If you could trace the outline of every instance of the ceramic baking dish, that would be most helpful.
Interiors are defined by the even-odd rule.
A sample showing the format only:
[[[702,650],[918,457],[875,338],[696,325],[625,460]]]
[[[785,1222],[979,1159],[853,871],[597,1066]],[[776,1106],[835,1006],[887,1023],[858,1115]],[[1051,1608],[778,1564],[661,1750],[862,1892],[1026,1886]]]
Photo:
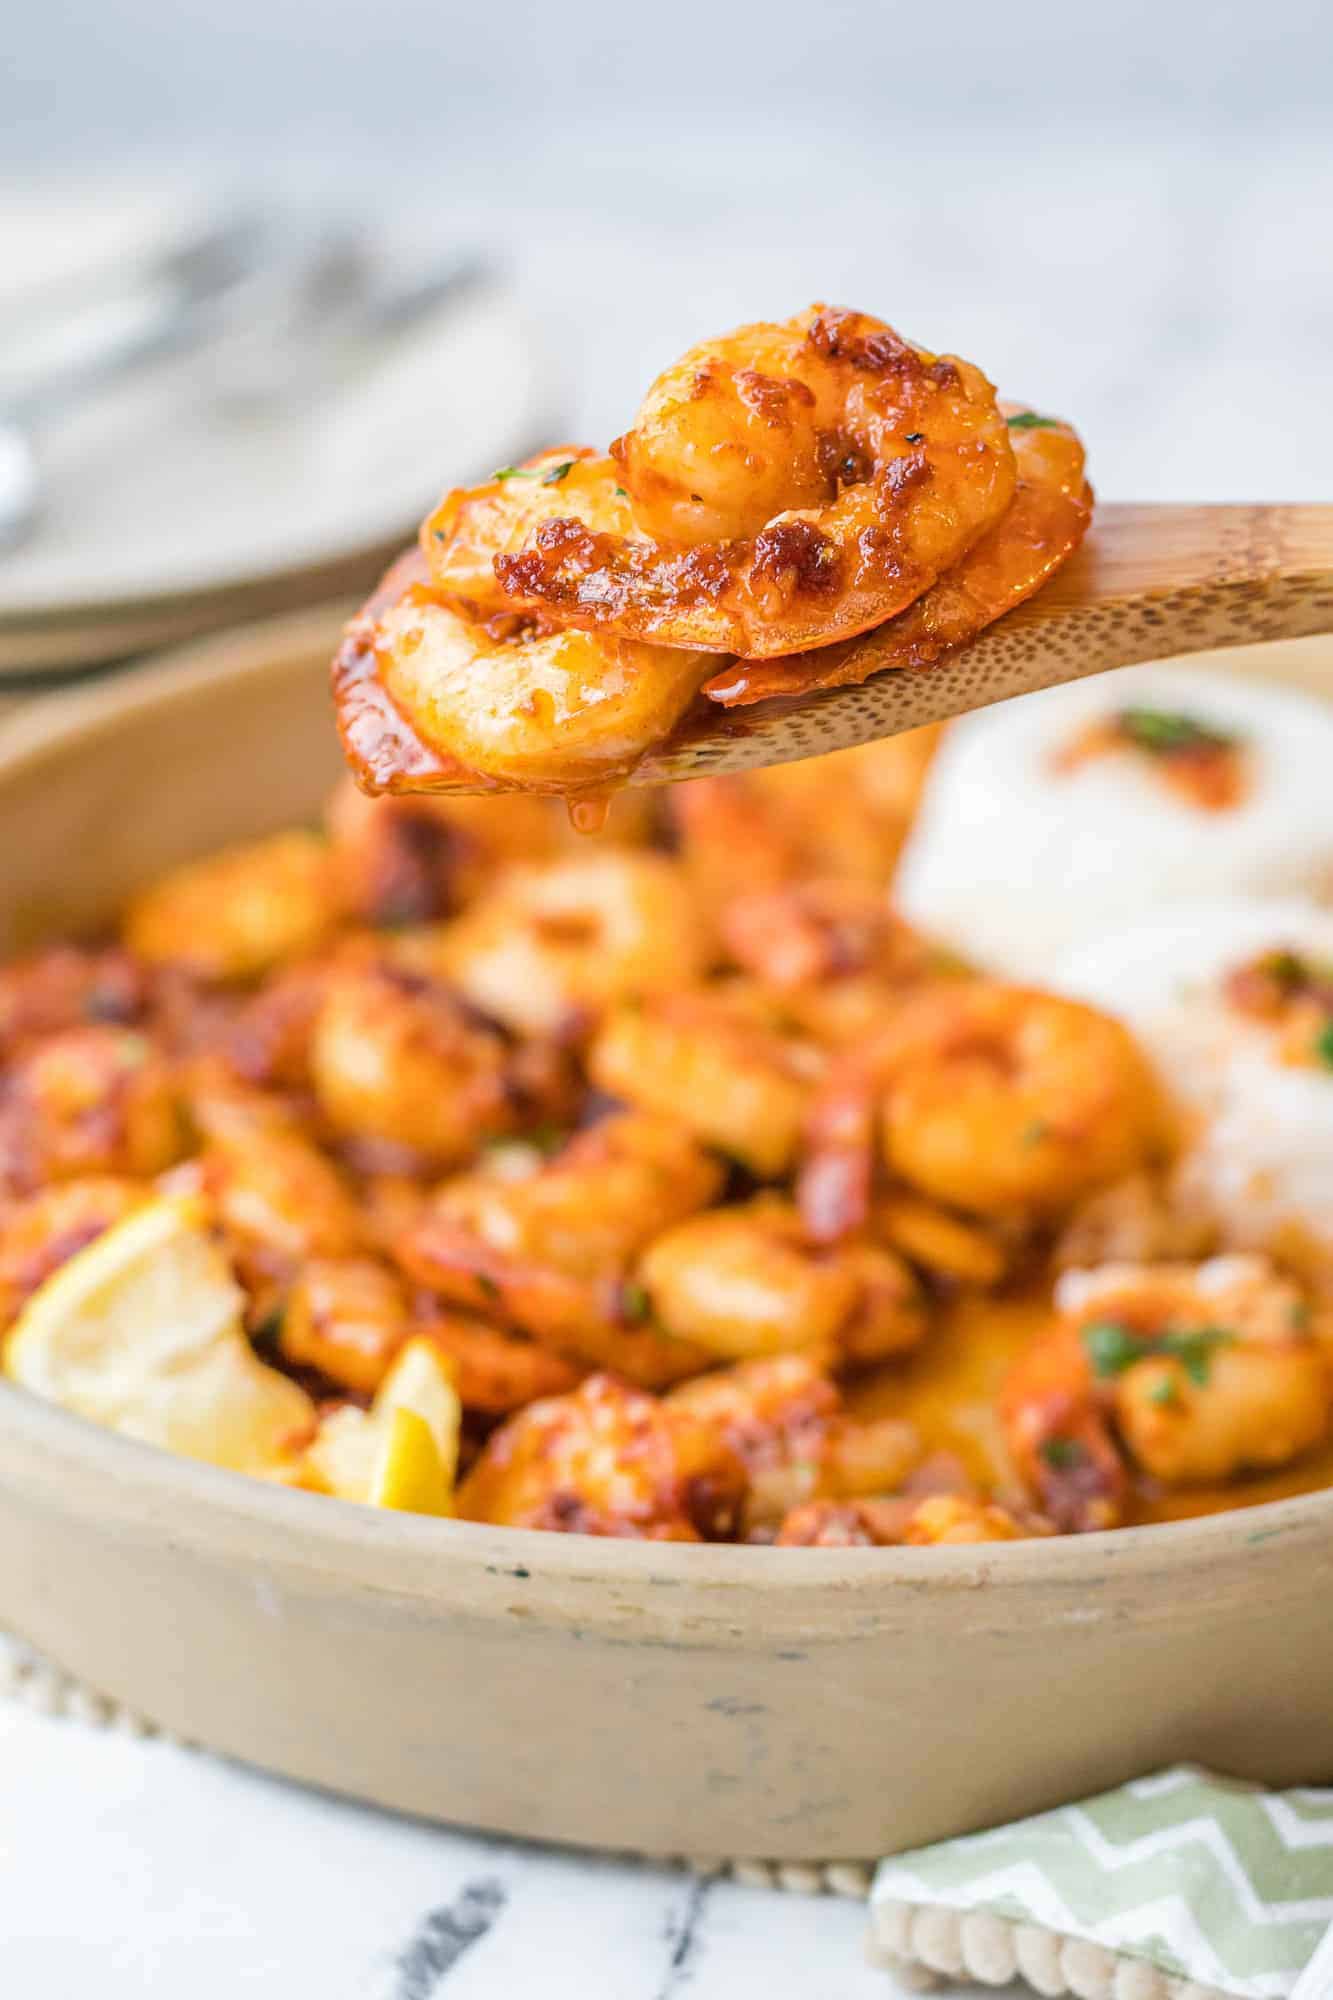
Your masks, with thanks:
[[[1273,1783],[1333,1779],[1333,1492],[1169,1526],[979,1548],[827,1551],[655,1545],[510,1531],[377,1512],[245,1480],[120,1438],[0,1386],[0,1621],[90,1684],[199,1742],[284,1775],[434,1818],[566,1842],[704,1856],[861,1857],[1013,1816],[1184,1757]],[[104,917],[133,884],[187,855],[312,816],[337,767],[323,676],[330,626],[309,617],[239,634],[93,692],[54,698],[0,728],[0,950]],[[1333,686],[1329,649],[1307,643],[1246,657],[1248,670]]]

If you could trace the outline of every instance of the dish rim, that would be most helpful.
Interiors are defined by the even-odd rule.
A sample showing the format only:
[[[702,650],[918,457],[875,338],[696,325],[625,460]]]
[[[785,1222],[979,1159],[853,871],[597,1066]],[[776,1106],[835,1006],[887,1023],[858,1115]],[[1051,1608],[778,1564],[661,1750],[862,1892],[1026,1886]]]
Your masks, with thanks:
[[[1110,1561],[1157,1574],[1185,1568],[1197,1579],[1199,1557],[1245,1550],[1307,1530],[1333,1531],[1333,1488],[1172,1521],[1008,1542],[925,1547],[781,1548],[730,1543],[680,1543],[560,1533],[394,1512],[273,1483],[128,1437],[0,1379],[0,1432],[18,1433],[56,1465],[77,1457],[83,1470],[103,1479],[109,1500],[168,1496],[191,1505],[223,1535],[231,1529],[277,1531],[282,1549],[313,1571],[315,1553],[341,1551],[364,1559],[433,1556],[499,1578],[592,1584],[608,1580],[753,1591],[777,1583],[795,1597],[879,1580],[894,1588],[938,1582],[945,1587],[1060,1587],[1090,1579]],[[384,1590],[417,1595],[405,1578],[381,1574]],[[171,1538],[183,1540],[184,1520],[172,1520]],[[726,1619],[730,1599],[715,1608]]]

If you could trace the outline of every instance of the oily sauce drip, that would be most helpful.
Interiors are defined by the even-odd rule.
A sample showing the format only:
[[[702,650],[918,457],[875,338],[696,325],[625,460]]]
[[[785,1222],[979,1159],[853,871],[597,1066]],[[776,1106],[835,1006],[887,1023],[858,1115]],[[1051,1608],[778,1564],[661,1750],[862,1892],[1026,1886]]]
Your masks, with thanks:
[[[577,833],[591,837],[600,834],[606,826],[613,795],[612,790],[608,789],[592,793],[566,796],[566,805],[570,826]]]

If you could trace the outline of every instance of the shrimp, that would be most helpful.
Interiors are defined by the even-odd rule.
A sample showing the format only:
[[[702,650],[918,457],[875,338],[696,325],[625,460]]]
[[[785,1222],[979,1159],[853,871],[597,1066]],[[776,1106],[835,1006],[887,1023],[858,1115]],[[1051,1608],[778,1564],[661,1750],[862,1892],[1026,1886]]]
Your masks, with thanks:
[[[494,1250],[585,1277],[628,1262],[654,1236],[713,1200],[722,1183],[721,1168],[686,1131],[667,1119],[625,1112],[604,1119],[580,1133],[535,1173],[516,1181],[482,1171],[446,1182],[436,1199],[435,1213],[467,1223]]]
[[[61,944],[0,966],[0,1057],[7,1058],[26,1043],[55,1032],[89,1024],[133,1025],[142,1019],[150,998],[144,969],[118,947],[91,951]]]
[[[1037,591],[1081,543],[1091,519],[1092,494],[1084,478],[1084,448],[1070,427],[1014,405],[1003,405],[1017,463],[1017,485],[1013,501],[1000,520],[946,573],[909,607],[884,623],[872,636],[790,656],[727,666],[705,683],[703,693],[725,708],[861,682],[882,670],[930,666]]]
[[[930,1200],[904,1193],[895,1193],[875,1205],[872,1221],[873,1230],[909,1263],[953,1284],[988,1288],[1000,1283],[1009,1265],[1009,1247],[995,1229],[961,1218]]]
[[[961,1495],[935,1495],[919,1501],[908,1498],[867,1498],[851,1501],[816,1501],[796,1508],[783,1520],[777,1539],[779,1546],[853,1547],[867,1546],[975,1544],[1020,1539],[1050,1530],[1034,1523],[1025,1523],[1004,1507]]]
[[[746,1481],[740,1459],[684,1413],[604,1375],[595,1375],[570,1394],[532,1403],[494,1433],[459,1489],[457,1512],[464,1519],[574,1533],[689,1542],[724,1538],[735,1531]]]
[[[709,945],[679,870],[659,854],[600,850],[535,867],[516,869],[439,936],[432,962],[475,1006],[518,1032],[561,1034],[587,1030],[614,1003],[693,981],[703,972]]]
[[[607,1368],[650,1387],[660,1387],[708,1366],[708,1353],[645,1324],[647,1297],[629,1277],[633,1258],[653,1236],[712,1200],[721,1182],[721,1170],[685,1132],[666,1121],[629,1115],[609,1118],[580,1135],[540,1170],[518,1181],[483,1170],[446,1182],[427,1213],[394,1245],[397,1259],[414,1282],[484,1316],[500,1318],[577,1364]]]
[[[386,929],[429,922],[455,913],[490,886],[498,869],[516,862],[548,859],[559,843],[553,808],[537,797],[486,798],[413,796],[373,799],[361,792],[349,776],[335,789],[324,811],[339,905],[350,917]]]
[[[443,986],[395,967],[371,966],[335,979],[314,1023],[309,1065],[319,1107],[333,1129],[345,1138],[397,1150],[408,1158],[446,1168],[469,1158],[485,1138],[513,1128],[517,1113],[507,1082],[507,1049],[497,1034],[467,1019],[454,996]]]
[[[446,791],[463,783],[558,794],[595,789],[622,781],[683,715],[712,665],[707,653],[646,644],[610,633],[554,629],[537,617],[517,617],[510,607],[485,620],[419,581],[419,564],[397,564],[345,633],[332,667],[335,708],[345,756],[362,790],[373,793]]]
[[[221,1052],[229,1067],[248,1083],[304,1091],[311,1088],[311,1049],[316,1021],[325,1002],[336,968],[333,959],[300,961],[278,972],[234,1010],[220,1039]]]
[[[529,491],[514,494],[515,480],[448,500],[422,536],[435,585],[474,605],[484,581],[476,551],[514,540],[517,511],[528,531],[522,547],[494,554],[487,609],[521,606],[591,633],[761,659],[847,638],[906,608],[1000,519],[1015,493],[1014,453],[991,384],[970,363],[921,351],[869,315],[818,306],[783,324],[757,323],[691,349],[652,385],[631,430],[613,445],[611,461],[578,457],[554,487],[560,506]]]
[[[354,1393],[374,1394],[411,1331],[407,1301],[401,1281],[388,1267],[372,1257],[312,1258],[303,1265],[283,1304],[277,1343],[283,1358],[294,1367],[311,1368]]]
[[[885,992],[912,987],[933,976],[947,962],[937,948],[890,909],[882,890],[852,881],[816,878],[791,887],[739,897],[724,907],[720,922],[721,936],[731,959],[750,975],[784,990],[823,986],[854,975],[870,974]]]
[[[668,788],[663,796],[681,858],[695,892],[707,910],[716,914],[737,898],[798,888],[812,876],[854,883],[881,895],[890,879],[909,830],[941,731],[933,726],[804,761],[741,774],[701,779]]]
[[[264,1110],[231,1105],[226,1116],[215,1116],[199,1163],[203,1189],[214,1208],[232,1262],[250,1297],[256,1324],[277,1308],[302,1266],[312,1259],[342,1259],[357,1256],[365,1247],[363,1224],[352,1191],[335,1165],[278,1107]]]
[[[671,1390],[664,1401],[672,1414],[685,1414],[741,1458],[747,1477],[743,1525],[747,1533],[774,1526],[792,1507],[812,1501],[893,1490],[909,1475],[920,1456],[920,1441],[913,1427],[890,1417],[861,1423],[847,1414],[837,1387],[811,1355],[790,1353],[712,1371]]]
[[[13,1206],[0,1222],[0,1331],[9,1325],[32,1294],[63,1263],[149,1198],[150,1190],[143,1183],[123,1177],[101,1175],[54,1183]]]
[[[793,1032],[780,999],[739,983],[694,992],[668,993],[637,1006],[620,1008],[606,1021],[588,1053],[588,1071],[600,1088],[645,1110],[676,1119],[705,1143],[716,1147],[760,1175],[771,1179],[784,1173],[795,1156],[812,1089],[821,1069],[821,1057],[812,1044]]]
[[[447,1356],[454,1367],[459,1397],[465,1407],[487,1418],[504,1417],[539,1399],[561,1395],[577,1387],[581,1372],[573,1363],[531,1341],[460,1314],[436,1316],[413,1326],[414,1336],[427,1339]]]
[[[1058,1324],[1018,1358],[1001,1391],[1000,1413],[1014,1466],[1039,1505],[1061,1528],[1079,1530],[1117,1525],[1126,1518],[1132,1497],[1131,1466],[1167,1485],[1203,1484],[1282,1465],[1320,1441],[1329,1429],[1330,1391],[1327,1358],[1307,1323],[1309,1311],[1300,1290],[1261,1256],[1230,1254],[1196,1264],[1114,1265],[1063,1275],[1055,1289]]]
[[[1216,1226],[1203,1212],[1193,1212],[1180,1195],[1177,1175],[1143,1167],[1093,1192],[1071,1212],[1051,1250],[1054,1264],[1060,1271],[1112,1263],[1152,1263],[1199,1259],[1218,1247]]]
[[[832,1236],[864,1222],[871,1196],[876,1123],[884,1163],[892,1176],[938,1202],[981,1217],[1049,1218],[1147,1159],[1164,1139],[1162,1101],[1147,1062],[1122,1024],[1082,1004],[1031,990],[972,980],[936,986],[902,1008],[872,1051],[854,1051],[828,1083],[812,1116],[801,1190],[801,1205],[816,1235]]]
[[[305,956],[323,944],[337,921],[337,903],[329,849],[316,834],[292,831],[224,851],[168,872],[130,901],[122,925],[123,942],[132,953],[152,963],[180,964],[209,980],[245,982]]]
[[[48,1181],[107,1174],[146,1177],[162,1171],[181,1155],[185,1138],[178,1093],[168,1064],[149,1037],[138,1030],[107,1025],[67,1029],[26,1046],[6,1072],[0,1104],[0,1153],[7,1161],[7,1176],[19,1191],[31,1191]]]
[[[795,1351],[814,1352],[832,1366],[864,1364],[915,1347],[928,1329],[924,1298],[906,1266],[889,1252],[858,1243],[829,1252],[810,1246],[796,1208],[775,1196],[762,1196],[745,1205],[711,1209],[679,1223],[654,1240],[639,1261],[635,1277],[646,1293],[653,1322],[669,1333],[730,1360]]]

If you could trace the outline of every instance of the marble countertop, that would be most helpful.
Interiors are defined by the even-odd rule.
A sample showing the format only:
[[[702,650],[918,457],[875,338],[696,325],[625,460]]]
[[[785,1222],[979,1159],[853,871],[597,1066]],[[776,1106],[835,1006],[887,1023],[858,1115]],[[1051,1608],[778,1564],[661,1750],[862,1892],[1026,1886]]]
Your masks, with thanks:
[[[865,1906],[856,1901],[778,1893],[629,1861],[602,1860],[438,1829],[318,1795],[188,1750],[75,1719],[47,1717],[13,1698],[0,1698],[0,1926],[5,1991],[40,2000],[95,1993],[98,2000],[236,2000],[521,2000],[899,2000],[903,1988],[864,1961]]]

